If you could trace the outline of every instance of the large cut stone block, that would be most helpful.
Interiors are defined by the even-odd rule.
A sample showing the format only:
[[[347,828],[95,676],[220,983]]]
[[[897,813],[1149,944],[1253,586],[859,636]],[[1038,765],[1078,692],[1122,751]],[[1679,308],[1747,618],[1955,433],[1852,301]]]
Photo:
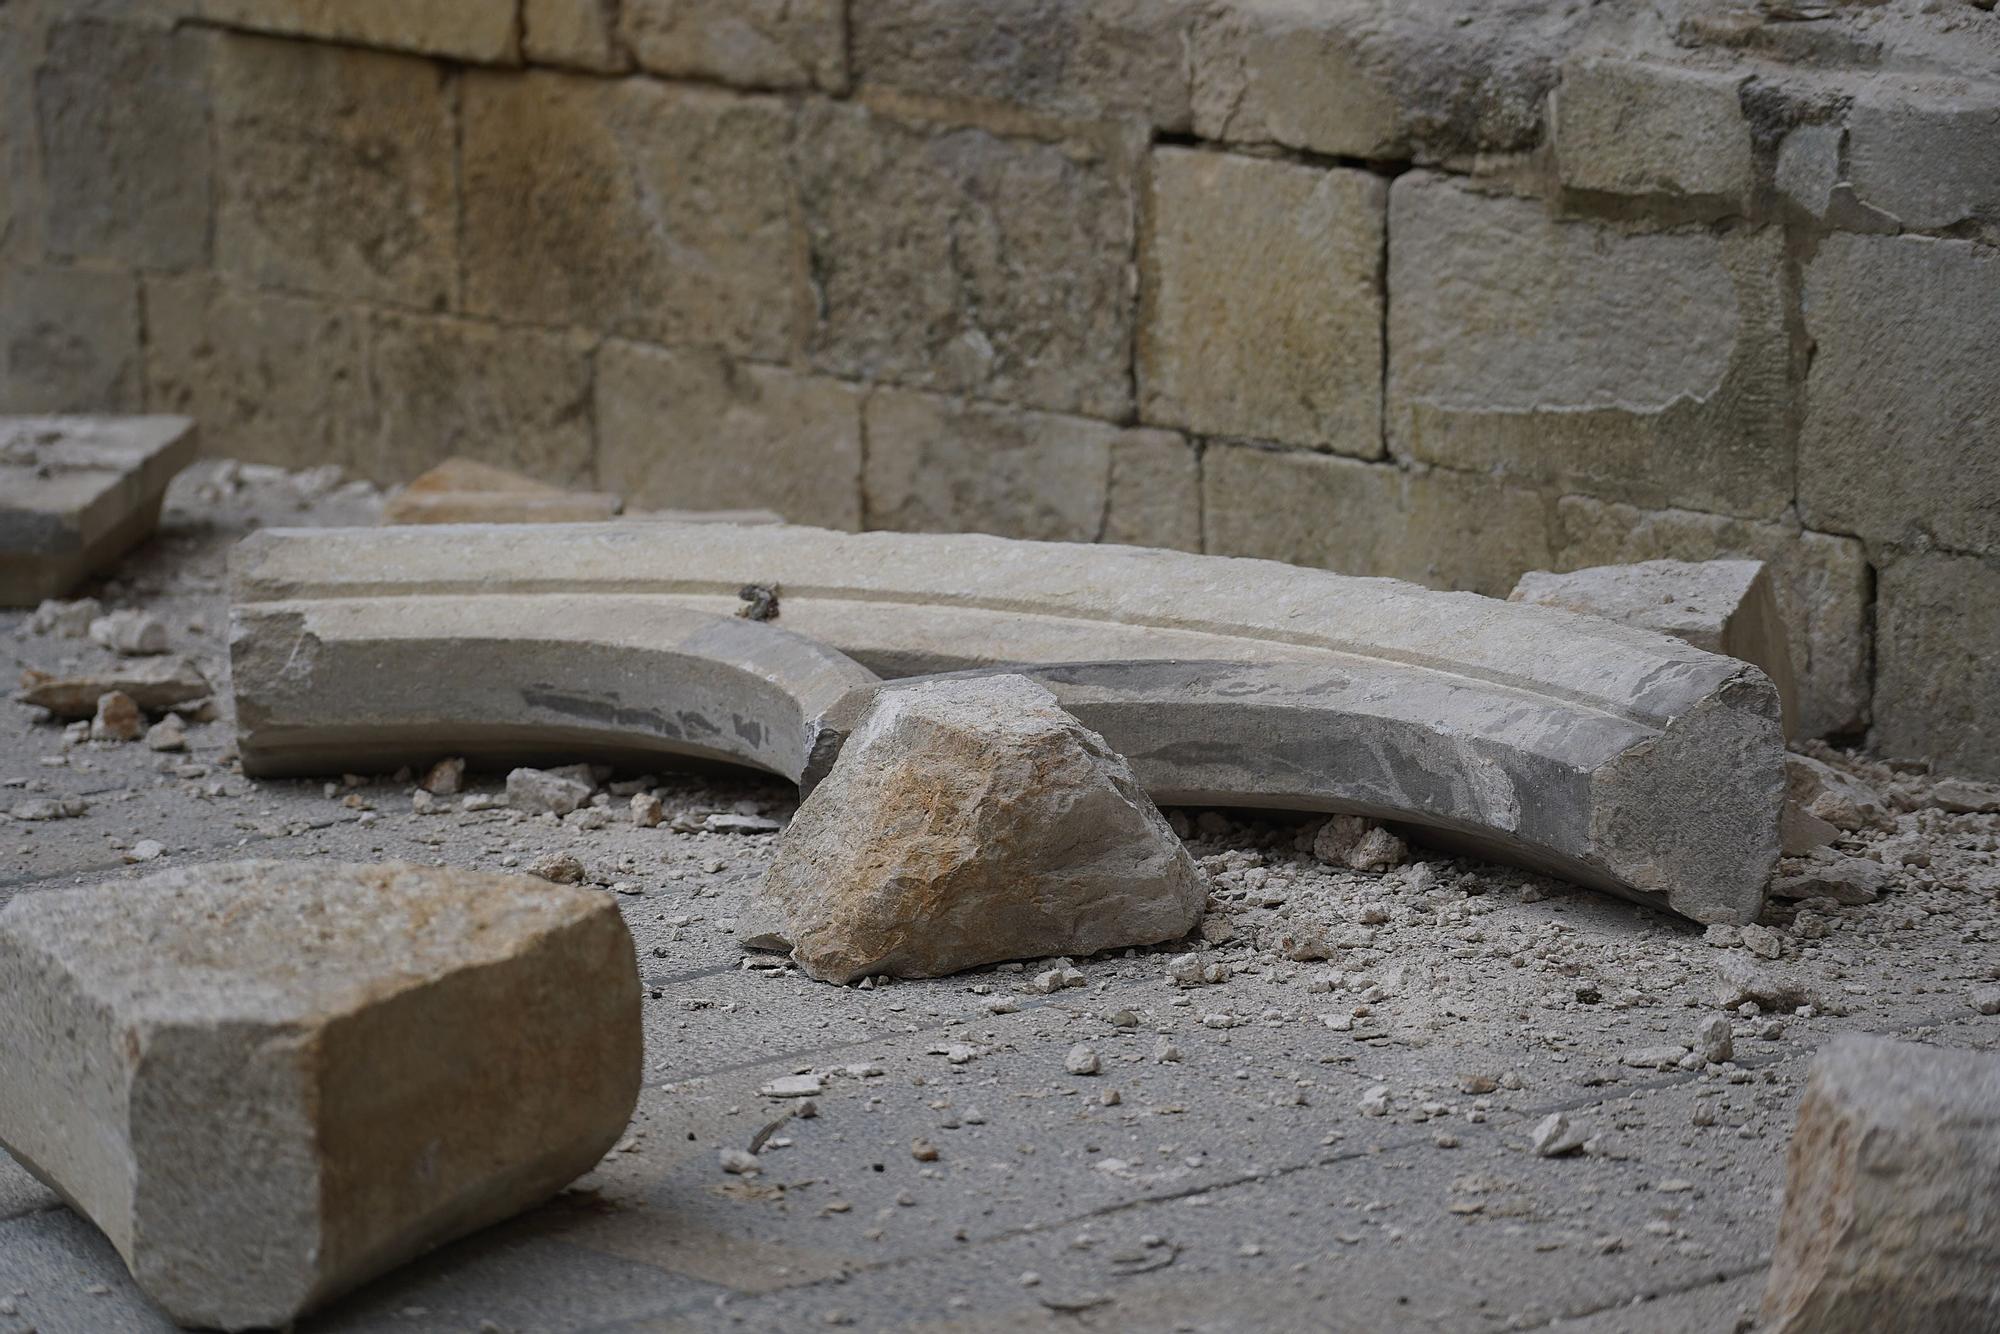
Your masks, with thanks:
[[[808,105],[797,151],[821,311],[810,344],[815,366],[846,378],[874,379],[1116,420],[1129,410],[1132,323],[1129,268],[1134,230],[1128,145],[1012,139],[974,128],[941,130],[872,113],[856,105]]]
[[[1807,524],[1852,533],[1872,542],[1934,542],[1963,551],[2000,554],[2000,450],[1996,450],[1993,408],[2000,391],[2000,254],[1968,242],[1838,235],[1824,239],[1805,276],[1805,325],[1816,347],[1807,384],[1799,470],[1800,503]]]
[[[511,76],[472,71],[463,82],[466,305],[475,314],[552,325],[573,324],[653,341],[712,344],[736,354],[779,360],[788,358],[807,312],[808,286],[786,165],[793,114],[783,102],[633,79],[615,81],[542,72]]]
[[[301,1313],[425,1250],[542,1201],[592,1165],[621,1135],[637,1096],[643,1051],[633,944],[613,903],[603,895],[525,878],[424,867],[248,862],[181,869],[133,885],[20,895],[0,915],[0,1048],[9,1054],[0,1092],[0,1142],[103,1230],[145,1292],[179,1323],[231,1329],[287,1325]]]
[[[870,975],[931,977],[1008,959],[1088,953],[1178,939],[1199,923],[1206,890],[1202,876],[1121,757],[1064,711],[1047,690],[1017,675],[917,684],[884,691],[849,737],[838,761],[801,805],[758,892],[751,918],[780,937],[809,976],[842,984]]]
[[[74,268],[17,268],[0,265],[0,411],[23,413],[67,413],[137,411],[141,401],[140,319],[137,280],[128,273]]]
[[[842,0],[621,0],[620,31],[642,68],[667,77],[701,79],[754,88],[813,88],[836,93],[847,88],[845,11]]]
[[[1843,1035],[1817,1055],[1792,1135],[1784,1207],[1761,1314],[1773,1334],[1867,1334],[1884,1330],[1974,1331],[2000,1327],[2000,1207],[2000,1057],[1989,1051],[1950,1051],[1870,1036]]]
[[[1486,196],[1451,178],[1411,172],[1393,182],[1390,207],[1388,428],[1391,448],[1406,457],[1646,506],[1676,505],[1752,517],[1778,517],[1792,501],[1790,339],[1785,328],[1782,239],[1776,231],[1715,233],[1705,229],[1636,234],[1596,223],[1553,221],[1537,201]]]
[[[0,418],[0,606],[28,606],[65,594],[88,574],[107,566],[154,531],[167,483],[195,457],[195,423],[181,417],[103,418]]]
[[[1570,64],[1552,98],[1554,151],[1559,181],[1570,190],[1632,196],[1661,195],[1682,202],[1709,200],[1723,212],[1739,208],[1754,184],[1753,138],[1738,95],[1748,74],[1691,69],[1636,60],[1588,58]]]
[[[1908,230],[1934,231],[1970,226],[1992,232],[2000,223],[2000,115],[2000,84],[1958,80],[1929,82],[1890,74],[1863,86],[1846,119],[1848,181],[1859,203],[1888,215]]]
[[[611,339],[597,354],[596,418],[599,480],[641,505],[683,508],[771,507],[793,522],[850,530],[861,527],[862,389],[833,379],[738,362],[709,349],[669,350]]]
[[[622,0],[522,0],[521,38],[524,57],[531,63],[560,65],[599,72],[620,72],[632,64],[616,29]]]
[[[1141,267],[1143,299],[1139,343],[1140,408],[1145,419],[1206,434],[1259,438],[1373,459],[1381,455],[1382,260],[1387,184],[1369,172],[1317,168],[1213,152],[1164,147],[1153,152]]]
[[[218,271],[249,284],[420,307],[442,307],[457,298],[455,139],[451,89],[440,67],[427,61],[340,46],[229,35],[216,43],[212,63],[216,182],[215,263]]]
[[[1101,541],[1197,552],[1202,551],[1200,454],[1195,444],[1175,433],[1163,431],[1127,431],[1113,441],[1106,515]]]
[[[853,65],[858,85],[943,98],[970,98],[1082,121],[1132,115],[1171,133],[1191,128],[1187,49],[1201,0],[992,0],[973,6],[954,0],[874,0],[853,7]]]
[[[1878,665],[1875,700],[1875,747],[1889,756],[1930,758],[1942,772],[2000,780],[2000,718],[1994,707],[2000,688],[2000,559],[1928,553],[1904,555],[1889,561],[1880,571],[1876,612]]]
[[[84,20],[56,24],[35,86],[41,150],[47,176],[46,231],[50,252],[63,257],[107,259],[150,268],[183,269],[207,263],[210,170],[206,99],[206,43],[199,35],[131,24]]]
[[[517,0],[200,0],[201,16],[215,22],[284,35],[398,49],[477,62],[510,63],[518,59]]]

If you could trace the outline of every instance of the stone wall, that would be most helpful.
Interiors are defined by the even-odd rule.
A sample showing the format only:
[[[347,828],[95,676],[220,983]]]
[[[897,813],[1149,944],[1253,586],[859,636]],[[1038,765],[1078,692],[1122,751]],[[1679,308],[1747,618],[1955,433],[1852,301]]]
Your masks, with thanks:
[[[337,462],[390,481],[458,452],[675,506],[767,505],[809,523],[1145,543],[1259,556],[1504,594],[1521,571],[1656,557],[1758,556],[1775,564],[1813,733],[1857,738],[1961,772],[2000,775],[2000,17],[1986,0],[1769,5],[1739,0],[759,0],[0,0],[0,410],[168,409],[198,416],[209,451],[291,464]]]

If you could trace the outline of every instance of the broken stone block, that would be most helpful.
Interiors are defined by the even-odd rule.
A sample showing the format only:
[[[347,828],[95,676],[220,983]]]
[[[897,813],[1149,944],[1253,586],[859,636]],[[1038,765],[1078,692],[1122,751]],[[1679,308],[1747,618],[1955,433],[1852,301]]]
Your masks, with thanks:
[[[636,1100],[642,1061],[638,981],[631,940],[609,897],[515,877],[426,867],[249,862],[190,868],[112,887],[21,894],[0,915],[0,1043],[8,1069],[0,1085],[0,1144],[104,1231],[144,1291],[180,1324],[230,1329],[287,1325],[300,1314],[424,1251],[544,1200],[591,1166],[621,1135]]]
[[[544,523],[593,521],[611,518],[622,509],[623,498],[613,493],[571,492],[501,468],[456,456],[421,474],[385,503],[381,522],[388,524],[454,523]]]
[[[1957,779],[1943,779],[1935,784],[1932,791],[1933,802],[1942,809],[1952,813],[1969,814],[1989,814],[2000,813],[2000,785]]]
[[[1152,944],[1183,936],[1197,924],[1206,892],[1201,875],[1120,756],[1063,710],[1048,691],[1017,675],[925,683],[885,690],[850,736],[833,768],[798,809],[758,895],[753,917],[791,947],[793,959],[814,978],[842,984],[873,974],[928,978],[998,961]]]
[[[162,656],[121,663],[69,677],[58,677],[31,669],[23,670],[18,701],[49,710],[59,718],[88,719],[97,711],[99,698],[112,691],[122,692],[146,713],[156,713],[209,696],[213,688],[204,675],[187,659],[177,656]]]
[[[1789,735],[1795,732],[1798,706],[1787,636],[1764,562],[1749,560],[1681,561],[1658,560],[1556,573],[1534,570],[1523,575],[1508,600],[1557,607],[1667,634],[1704,650],[1745,661],[1762,668],[1778,689]]]
[[[1984,1051],[1951,1051],[1871,1036],[1842,1035],[1817,1055],[1791,1138],[1784,1206],[1763,1305],[1763,1326],[1776,1334],[1865,1334],[1885,1330],[1975,1331],[2000,1325],[2000,1216],[1993,1203],[2000,1190],[2000,1056]]]
[[[195,457],[195,424],[185,417],[0,417],[0,606],[33,606],[46,598],[59,597],[92,572],[106,567],[153,532],[168,482]]]

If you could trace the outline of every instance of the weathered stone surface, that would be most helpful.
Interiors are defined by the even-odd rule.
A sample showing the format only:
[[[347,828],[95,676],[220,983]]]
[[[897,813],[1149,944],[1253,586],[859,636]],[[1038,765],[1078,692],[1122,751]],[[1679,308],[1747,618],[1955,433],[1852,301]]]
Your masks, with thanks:
[[[1722,560],[1701,562],[1649,561],[1626,565],[1592,567],[1560,574],[1534,570],[1522,576],[1508,599],[1599,616],[1673,636],[1709,652],[1723,654],[1759,666],[1778,689],[1790,733],[1796,733],[1798,706],[1788,645],[1789,633],[1778,610],[1767,568],[1762,561]]]
[[[620,0],[523,0],[521,15],[521,41],[523,57],[531,63],[567,66],[599,72],[620,72],[632,64],[617,30]]]
[[[1124,431],[1113,443],[1106,519],[1100,541],[1199,552],[1202,546],[1200,457],[1194,444],[1170,431]]]
[[[135,885],[19,895],[0,915],[0,1044],[8,1053],[9,1078],[0,1083],[0,1137],[8,1150],[102,1229],[145,1292],[179,1323],[231,1329],[278,1325],[416,1254],[542,1201],[592,1165],[621,1136],[638,1094],[642,1060],[639,990],[631,939],[608,897],[514,877],[429,867],[246,862],[172,871]]]
[[[1968,242],[1836,235],[1826,238],[1805,274],[1805,324],[1817,348],[1806,385],[1806,413],[1800,447],[1799,498],[1807,524],[1855,534],[1872,542],[1934,542],[1968,553],[2000,553],[2000,452],[1994,451],[1991,414],[1977,409],[2000,398],[2000,324],[1990,314],[2000,303],[2000,254]]]
[[[1785,759],[1787,801],[1800,810],[1843,831],[1875,830],[1893,833],[1896,827],[1894,815],[1873,788],[1831,765],[1807,755],[1788,753]]]
[[[1209,445],[1202,460],[1206,549],[1216,554],[1260,557],[1354,574],[1385,575],[1443,588],[1463,588],[1501,598],[1521,571],[1550,563],[1553,555],[1550,499],[1537,492],[1498,484],[1488,478],[1438,470],[1411,470],[1302,453],[1278,453],[1239,446]]]
[[[1555,552],[1561,568],[1652,560],[1755,559],[1768,564],[1781,619],[1790,631],[1789,653],[1800,692],[1799,733],[1806,736],[1853,734],[1866,726],[1873,687],[1873,573],[1861,544],[1852,538],[1800,530],[1795,524],[1743,520],[1683,510],[1644,512],[1630,506],[1567,495],[1556,503]]]
[[[807,313],[806,268],[794,227],[794,202],[785,167],[793,114],[783,102],[635,79],[614,81],[543,72],[509,76],[472,71],[463,85],[466,304],[474,314],[553,325],[572,324],[655,341],[714,344],[731,353],[787,359]]]
[[[36,117],[34,72],[42,49],[17,5],[10,23],[8,16],[0,13],[0,261],[35,257],[41,253],[45,195],[38,134],[34,130]]]
[[[971,98],[1084,121],[1134,115],[1163,130],[1177,133],[1191,128],[1188,46],[1199,0],[993,0],[974,6],[950,0],[877,0],[853,7],[853,62],[857,84],[944,98]]]
[[[802,804],[758,893],[753,919],[770,923],[811,977],[843,984],[871,974],[927,978],[1006,959],[1088,953],[1173,940],[1195,928],[1205,896],[1204,879],[1122,759],[1062,709],[1047,691],[1016,675],[970,681],[919,683],[884,691],[849,738],[838,762]]]
[[[515,809],[530,814],[568,815],[589,801],[595,789],[594,782],[571,773],[522,767],[513,769],[507,776],[506,789],[509,805]]]
[[[415,478],[385,502],[381,519],[384,524],[485,522],[522,523],[591,521],[613,517],[622,506],[622,497],[611,493],[566,491],[532,478],[455,455]]]
[[[1785,331],[1780,237],[1775,230],[1717,234],[1703,229],[1632,235],[1595,223],[1555,221],[1534,201],[1485,196],[1457,180],[1418,171],[1397,178],[1390,191],[1388,432],[1398,455],[1641,505],[1676,505],[1754,517],[1778,517],[1792,503],[1793,465],[1788,418],[1791,343]]]
[[[136,279],[123,272],[62,268],[19,268],[0,265],[0,411],[23,413],[64,413],[138,411],[141,397],[140,320]]]
[[[199,275],[145,280],[149,336],[146,352],[147,393],[152,404],[199,420],[206,450],[225,457],[299,467],[334,463],[353,465],[368,457],[378,430],[365,357],[366,322],[349,307],[311,298],[278,295],[230,286]]]
[[[1874,745],[1888,756],[1929,756],[1942,773],[2000,780],[2000,720],[1992,704],[2000,695],[2000,656],[1993,651],[2000,638],[2000,560],[1923,553],[1888,562],[1879,575],[1877,614],[1878,667]]]
[[[0,417],[0,606],[33,606],[47,598],[61,596],[87,575],[112,563],[154,531],[167,483],[195,457],[195,425],[186,418]]]
[[[1567,189],[1628,196],[1665,195],[1680,201],[1708,199],[1727,212],[1741,206],[1754,183],[1752,134],[1738,95],[1748,73],[1710,71],[1628,59],[1584,58],[1569,65],[1552,97],[1552,138],[1559,181]]]
[[[1886,74],[1861,90],[1846,118],[1848,179],[1859,202],[1890,216],[1906,229],[1934,231],[1969,225],[2000,230],[2000,174],[1991,165],[2000,158],[2000,85],[1918,79]]]
[[[809,350],[815,366],[846,378],[874,379],[1113,419],[1128,411],[1131,316],[1129,262],[1134,232],[1129,145],[1008,139],[981,129],[938,130],[840,103],[805,108],[797,151],[812,263],[822,305]]]
[[[195,665],[179,656],[161,656],[117,663],[101,669],[60,677],[30,670],[24,671],[18,701],[49,710],[59,718],[86,719],[94,715],[99,698],[112,691],[123,692],[149,713],[208,697],[213,687]]]
[[[1886,890],[1892,887],[1894,874],[1880,862],[1861,857],[1842,856],[1821,848],[1796,862],[1787,864],[1773,882],[1771,892],[1774,897],[1791,900],[1826,898],[1845,905],[1863,905],[1874,902]]]
[[[983,537],[617,522],[573,527],[263,531],[240,545],[234,571],[238,621],[289,616],[307,628],[260,637],[259,665],[238,660],[239,719],[299,686],[300,636],[322,643],[342,623],[373,653],[328,681],[383,658],[375,616],[404,625],[411,662],[482,662],[479,682],[439,680],[438,695],[505,717],[542,663],[494,666],[489,653],[437,647],[446,611],[487,635],[554,639],[605,634],[581,615],[586,607],[621,635],[681,607],[732,615],[744,584],[783,588],[781,623],[891,676],[1026,667],[1133,762],[1156,800],[1346,812],[1423,826],[1427,838],[1534,866],[1709,921],[1753,921],[1777,853],[1783,775],[1775,690],[1759,671],[1662,636],[1544,608],[1272,564],[1114,546],[1038,543]],[[648,713],[605,709],[599,733],[654,745]],[[375,706],[319,695],[319,727]],[[632,570],[652,571],[644,594],[630,592]],[[482,571],[474,593],[464,570]]]
[[[235,36],[217,42],[211,64],[216,162],[215,264],[219,272],[247,283],[344,298],[364,297],[401,305],[439,308],[457,297],[457,263],[453,96],[440,70],[430,62],[339,46]]]
[[[94,620],[88,630],[89,637],[99,645],[123,656],[142,656],[166,652],[169,646],[169,637],[164,623],[149,613],[133,609],[124,609]]]
[[[1950,1051],[1868,1036],[1841,1035],[1817,1055],[1791,1140],[1785,1199],[1762,1315],[1774,1334],[1853,1334],[1886,1329],[1977,1330],[2000,1323],[2000,1225],[1992,1202],[2000,1186],[2000,1058],[1989,1051]]]
[[[1153,152],[1142,264],[1143,305],[1139,338],[1140,406],[1144,419],[1208,434],[1261,438],[1368,458],[1381,456],[1382,310],[1381,265],[1388,184],[1369,172],[1318,168],[1205,151],[1163,147]]]
[[[95,258],[165,269],[191,268],[207,263],[209,172],[204,43],[197,35],[137,25],[84,20],[56,24],[35,85],[41,153],[47,175],[47,235],[50,252],[66,258]]]
[[[845,529],[861,527],[862,390],[828,378],[737,362],[710,349],[670,350],[611,340],[597,352],[596,411],[599,479],[639,504],[693,508],[768,506],[793,522]]]
[[[510,63],[519,57],[516,27],[517,0],[200,0],[201,15],[210,21],[291,36],[393,48],[478,62]]]
[[[917,532],[972,531],[1043,540],[1097,541],[1110,527],[1113,481],[1118,459],[1146,460],[1167,449],[1186,451],[1179,438],[1167,432],[1126,430],[1088,419],[1022,411],[916,393],[882,389],[869,395],[865,412],[868,453],[864,480],[869,527]],[[1168,531],[1186,537],[1185,518]],[[1139,522],[1128,508],[1120,518],[1127,525]]]
[[[669,77],[706,79],[753,88],[813,87],[835,93],[847,88],[844,8],[841,0],[621,0],[620,32],[643,68]]]

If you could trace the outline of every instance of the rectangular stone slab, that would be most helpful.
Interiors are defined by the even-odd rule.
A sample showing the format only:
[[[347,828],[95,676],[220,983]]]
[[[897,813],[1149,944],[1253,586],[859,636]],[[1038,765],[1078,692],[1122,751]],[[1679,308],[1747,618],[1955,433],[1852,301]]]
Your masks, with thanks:
[[[107,566],[154,531],[167,483],[195,457],[195,423],[182,416],[146,417],[0,417],[0,605],[33,606],[43,599],[63,596],[88,575]]]

